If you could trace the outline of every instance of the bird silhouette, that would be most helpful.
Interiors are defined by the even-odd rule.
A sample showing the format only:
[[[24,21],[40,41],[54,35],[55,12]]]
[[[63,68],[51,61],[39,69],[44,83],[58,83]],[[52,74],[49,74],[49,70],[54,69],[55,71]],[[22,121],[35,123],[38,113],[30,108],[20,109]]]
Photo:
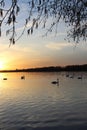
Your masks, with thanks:
[[[50,82],[53,84],[59,84],[59,79],[57,77],[57,80]]]

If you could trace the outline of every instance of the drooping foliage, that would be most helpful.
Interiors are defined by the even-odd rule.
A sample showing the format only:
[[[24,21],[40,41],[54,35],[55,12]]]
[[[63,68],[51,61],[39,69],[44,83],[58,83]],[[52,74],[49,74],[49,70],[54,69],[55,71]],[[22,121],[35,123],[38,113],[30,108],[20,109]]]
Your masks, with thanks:
[[[27,4],[28,9],[27,7],[28,13],[27,18],[25,18],[25,20],[24,29],[22,33],[19,37],[18,39],[22,36],[25,30],[26,29],[28,34],[32,34],[35,28],[37,29],[38,28],[40,24],[45,28],[46,24],[51,16],[52,20],[50,26],[50,27],[46,33],[51,32],[55,26],[59,23],[61,19],[69,26],[71,27],[67,34],[68,38],[73,38],[74,41],[79,42],[80,39],[86,40],[87,38],[87,0],[24,0],[26,1],[18,0],[9,0],[11,1],[8,9],[6,9],[6,2],[5,0],[1,0],[0,3],[0,37],[1,35],[1,28],[3,23],[4,25],[4,21],[6,21],[6,25],[9,25],[9,29],[6,31],[6,35],[11,34],[10,41],[10,43],[15,44],[16,38],[16,31],[15,24],[20,23],[20,19],[19,21],[16,21],[17,15],[20,15],[21,9],[20,2],[23,3]],[[25,28],[28,26],[26,25],[30,22],[32,22],[31,26],[28,28]]]

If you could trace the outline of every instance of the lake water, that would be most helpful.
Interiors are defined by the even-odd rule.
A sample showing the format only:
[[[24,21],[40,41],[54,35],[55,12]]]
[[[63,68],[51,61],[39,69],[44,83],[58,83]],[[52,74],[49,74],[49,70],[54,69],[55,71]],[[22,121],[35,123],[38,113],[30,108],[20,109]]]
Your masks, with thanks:
[[[87,73],[84,72],[74,73],[74,78],[72,78],[66,77],[66,73],[64,72],[59,73],[61,72],[54,73],[56,72],[44,73],[36,73],[32,72],[34,73],[0,73],[0,130],[87,130]],[[51,82],[56,79],[59,78],[59,85],[53,84]],[[25,75],[25,80],[21,80],[20,76]],[[80,75],[84,77],[81,79],[76,78]],[[3,80],[6,76],[7,80]],[[68,74],[72,75],[72,72]]]

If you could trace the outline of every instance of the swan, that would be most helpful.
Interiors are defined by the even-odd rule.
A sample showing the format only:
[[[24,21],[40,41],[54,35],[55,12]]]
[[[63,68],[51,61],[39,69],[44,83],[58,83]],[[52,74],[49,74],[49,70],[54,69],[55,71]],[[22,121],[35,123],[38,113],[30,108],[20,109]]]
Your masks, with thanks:
[[[82,76],[78,76],[78,79],[82,79]]]
[[[54,84],[58,84],[59,83],[59,79],[55,80],[57,81],[53,81],[50,83]]]
[[[74,78],[73,74],[72,76],[71,74],[70,78]]]
[[[66,77],[69,77],[69,74],[66,74]]]
[[[25,76],[21,76],[21,79],[25,79]]]

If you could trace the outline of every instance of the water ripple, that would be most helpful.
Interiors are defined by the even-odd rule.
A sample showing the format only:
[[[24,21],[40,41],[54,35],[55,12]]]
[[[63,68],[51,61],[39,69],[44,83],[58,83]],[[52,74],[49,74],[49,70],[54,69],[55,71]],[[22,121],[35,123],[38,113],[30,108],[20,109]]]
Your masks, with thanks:
[[[0,84],[4,85],[2,86],[4,87],[0,88],[0,129],[3,130],[82,130],[82,129],[86,130],[87,128],[87,85],[84,83],[87,81],[79,81],[76,79],[69,79],[65,77],[60,73],[56,73],[55,75],[49,74],[49,76],[46,74],[33,74],[29,75],[31,79],[25,78],[27,79],[23,82],[22,82],[16,78],[17,82],[13,83],[14,79],[9,79],[9,81]],[[60,80],[60,86],[53,86],[49,83],[49,79],[52,79],[58,76],[59,76]],[[29,74],[25,75],[28,76],[28,75]],[[37,79],[36,76],[36,75],[37,75]]]

